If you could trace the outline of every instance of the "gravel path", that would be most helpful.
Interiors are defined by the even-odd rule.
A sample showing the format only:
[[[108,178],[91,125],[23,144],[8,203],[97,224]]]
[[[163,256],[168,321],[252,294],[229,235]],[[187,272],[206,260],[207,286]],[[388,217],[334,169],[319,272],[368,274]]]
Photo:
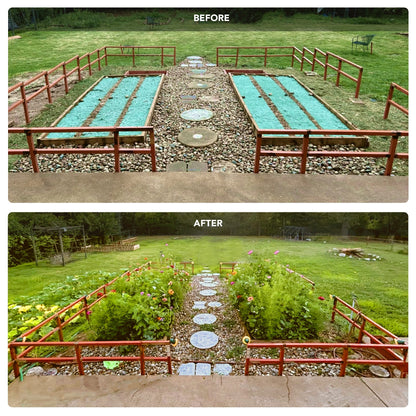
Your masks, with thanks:
[[[204,66],[207,75],[213,75],[213,79],[203,80],[190,77],[194,75],[186,60],[168,72],[155,107],[152,124],[155,128],[157,171],[166,171],[168,165],[179,161],[186,162],[195,161],[207,163],[208,170],[247,173],[253,172],[255,149],[255,141],[253,129],[233,90],[223,69],[212,66]],[[43,155],[38,157],[40,170],[44,172],[50,171],[59,172],[114,172],[114,156],[106,155]],[[375,159],[349,158],[309,158],[307,166],[307,174],[332,174],[381,175],[384,171],[384,166],[378,166]],[[192,127],[204,127],[218,133],[218,141],[208,146],[200,148],[186,146],[178,141],[178,136],[181,131]],[[300,172],[300,158],[284,157],[261,158],[260,171],[264,173],[277,173],[294,174]],[[141,155],[121,155],[121,171],[151,171],[150,157]],[[214,115],[211,119],[202,121],[190,121],[182,119],[180,115],[184,111],[198,108],[213,111]],[[29,157],[23,157],[13,167],[12,172],[23,172],[32,171]],[[354,145],[334,146],[311,146],[310,150],[358,150]],[[191,83],[209,83],[211,88],[190,88]],[[285,150],[296,150],[296,146],[277,146],[276,149]],[[183,96],[195,96],[194,100],[182,100]],[[142,147],[141,143],[130,146]]]

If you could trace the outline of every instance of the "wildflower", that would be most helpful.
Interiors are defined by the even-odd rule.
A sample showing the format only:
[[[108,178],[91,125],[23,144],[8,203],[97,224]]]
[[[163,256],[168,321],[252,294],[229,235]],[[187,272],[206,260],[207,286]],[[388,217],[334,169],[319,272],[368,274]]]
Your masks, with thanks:
[[[154,297],[151,299],[155,300],[158,298]]]
[[[229,283],[231,284],[229,285],[234,285],[236,283],[233,281]]]
[[[319,296],[318,299],[323,301],[324,300],[326,299],[322,296]]]
[[[251,296],[247,298],[247,301],[250,302],[254,300],[255,299]]]
[[[164,320],[163,317],[158,317],[158,319],[157,317],[158,321],[163,321]]]
[[[97,298],[102,297],[104,294],[102,292],[98,292],[97,294]]]
[[[251,255],[253,252],[253,250],[249,250],[251,251],[248,251],[248,255]]]
[[[168,299],[165,297],[163,298],[162,299],[163,302],[167,302]]]
[[[116,290],[115,289],[111,289],[110,292],[112,293],[116,293]]]
[[[237,274],[237,271],[233,270],[231,274],[234,276]]]
[[[147,293],[147,296],[150,297],[152,295],[149,293]]]
[[[93,312],[90,310],[89,309],[86,313],[88,314],[86,315],[89,315]]]
[[[173,295],[174,293],[175,292],[171,289],[169,289],[168,293],[170,294],[168,295]]]
[[[143,259],[146,261],[149,259],[146,257]]]
[[[141,293],[140,291],[140,295],[144,295],[144,294],[143,290]]]
[[[168,243],[165,243],[165,246],[168,246]]]
[[[271,276],[267,276],[267,279],[271,279]]]
[[[160,273],[163,273],[165,271],[161,270],[160,269]]]
[[[277,249],[274,253],[274,255],[276,255],[281,251],[278,250]]]
[[[170,286],[174,283],[172,281],[169,281],[168,285]]]

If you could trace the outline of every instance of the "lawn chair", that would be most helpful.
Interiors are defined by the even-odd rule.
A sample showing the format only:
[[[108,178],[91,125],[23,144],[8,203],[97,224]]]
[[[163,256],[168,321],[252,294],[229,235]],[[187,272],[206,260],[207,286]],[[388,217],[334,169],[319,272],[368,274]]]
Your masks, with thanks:
[[[362,46],[364,52],[364,49],[368,51],[368,47],[371,43],[371,54],[372,52],[372,39],[373,39],[375,35],[368,35],[360,36],[358,35],[352,38],[352,49],[354,49],[354,44],[356,50],[359,45]]]

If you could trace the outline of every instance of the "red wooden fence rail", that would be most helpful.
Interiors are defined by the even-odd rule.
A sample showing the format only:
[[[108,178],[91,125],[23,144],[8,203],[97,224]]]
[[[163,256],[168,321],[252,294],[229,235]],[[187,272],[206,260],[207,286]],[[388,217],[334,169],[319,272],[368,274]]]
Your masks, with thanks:
[[[391,105],[397,108],[407,115],[409,114],[409,110],[403,106],[399,104],[393,100],[393,94],[395,89],[396,89],[401,92],[408,96],[409,94],[408,90],[395,83],[391,83],[389,90],[388,97],[386,103],[384,115],[383,114],[383,119],[387,119],[389,114],[390,109]]]
[[[282,375],[285,364],[295,363],[300,364],[312,363],[319,364],[336,364],[340,365],[339,377],[344,377],[346,372],[346,368],[348,364],[371,365],[390,365],[395,366],[401,370],[401,377],[405,378],[408,372],[407,353],[408,349],[408,345],[361,344],[363,343],[314,343],[310,342],[300,343],[296,342],[292,343],[257,342],[255,341],[247,343],[247,353],[245,361],[245,376],[249,375],[250,366],[254,364],[257,365],[278,365],[279,375]],[[295,348],[302,349],[331,350],[342,349],[342,357],[335,358],[317,358],[313,357],[309,358],[293,358],[284,356],[287,350]],[[349,349],[364,350],[374,350],[379,352],[387,350],[399,350],[404,354],[397,359],[362,359],[350,358]],[[258,348],[279,349],[279,358],[254,358],[250,357],[250,350]]]
[[[324,68],[324,80],[326,80],[328,75],[328,69],[332,69],[337,72],[336,83],[339,87],[341,75],[351,80],[356,83],[355,98],[358,98],[362,79],[363,67],[355,63],[330,52],[324,52],[316,47],[313,52],[305,47],[301,50],[294,46],[258,46],[254,47],[232,46],[221,46],[216,48],[216,64],[219,65],[220,58],[235,58],[235,68],[238,64],[239,58],[264,58],[263,66],[266,67],[268,58],[272,58],[291,57],[291,66],[293,67],[295,61],[300,63],[300,70],[303,71],[305,62],[311,65],[311,70],[314,71],[316,63]],[[348,65],[358,70],[358,75],[355,77],[347,72],[343,68],[343,64]],[[292,53],[280,54],[269,54],[269,50],[273,51],[277,49],[289,49]],[[258,50],[263,51],[260,53],[240,54],[240,51],[249,50]],[[331,63],[329,59],[338,61],[337,67]],[[321,61],[317,56],[321,56],[325,58],[325,62]],[[220,50],[226,50],[230,52],[220,54]]]
[[[300,173],[305,175],[307,160],[308,157],[353,157],[376,158],[387,158],[384,176],[390,176],[392,172],[393,163],[396,158],[403,159],[408,159],[408,153],[396,153],[398,139],[403,136],[408,136],[408,131],[363,130],[296,130],[274,129],[257,129],[256,138],[256,151],[255,158],[254,173],[258,173],[260,166],[260,158],[265,156],[282,157],[301,157],[301,166]],[[309,139],[313,136],[323,136],[327,137],[336,136],[345,136],[343,135],[364,136],[384,136],[391,137],[389,150],[388,152],[362,151],[309,151]],[[262,150],[262,145],[263,135],[299,135],[303,136],[302,143],[302,150],[297,151]]]
[[[82,71],[87,70],[90,77],[95,63],[100,71],[102,67],[102,60],[108,66],[108,57],[117,56],[132,57],[133,65],[135,67],[135,57],[148,56],[161,56],[161,66],[163,66],[166,58],[171,57],[176,65],[176,46],[104,46],[91,52],[89,52],[81,56],[77,55],[66,61],[60,63],[50,70],[44,71],[38,74],[26,81],[18,83],[8,88],[8,94],[20,88],[20,98],[8,107],[8,112],[10,112],[22,104],[26,123],[30,123],[30,119],[28,103],[37,96],[46,90],[47,94],[48,102],[52,103],[51,89],[59,86],[60,81],[63,81],[66,95],[69,91],[69,79],[75,73],[78,81],[82,80]],[[29,87],[42,77],[44,78],[44,85],[39,88],[30,95],[26,95],[26,88]],[[114,48],[118,49],[127,48],[132,48],[132,54],[108,54],[106,50]],[[160,49],[160,53],[144,54],[138,52],[135,54],[135,49]],[[51,83],[51,75],[62,69],[62,75],[58,75]],[[167,54],[166,51],[172,51]],[[72,65],[74,67],[69,69]]]
[[[31,159],[33,170],[36,173],[40,172],[36,155],[45,154],[114,154],[114,158],[115,172],[120,172],[120,154],[128,153],[149,155],[151,159],[152,171],[156,172],[156,158],[154,130],[152,126],[135,126],[129,127],[112,126],[110,127],[57,127],[9,128],[9,134],[25,134],[28,145],[28,149],[8,149],[8,155],[29,155]],[[109,132],[113,134],[114,138],[114,144],[113,148],[35,148],[33,135],[39,133],[57,133],[60,132],[73,132],[77,133],[90,132]],[[149,148],[120,148],[119,133],[124,131],[145,131],[149,133]]]

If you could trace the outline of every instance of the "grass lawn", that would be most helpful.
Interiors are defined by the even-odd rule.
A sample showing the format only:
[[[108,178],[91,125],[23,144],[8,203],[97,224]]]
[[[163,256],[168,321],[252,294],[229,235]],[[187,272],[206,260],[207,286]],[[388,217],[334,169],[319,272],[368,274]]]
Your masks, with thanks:
[[[134,252],[95,254],[89,254],[87,258],[68,263],[65,267],[52,266],[42,261],[38,268],[33,264],[26,264],[9,269],[9,302],[24,302],[24,297],[36,295],[44,287],[53,282],[64,281],[67,275],[80,275],[93,271],[119,272],[126,267],[134,267],[144,262],[146,258],[159,263],[161,253],[175,261],[183,261],[194,260],[197,272],[208,266],[213,271],[219,271],[219,261],[247,261],[251,258],[247,254],[249,250],[254,250],[253,256],[265,259],[269,258],[285,265],[289,264],[291,269],[307,277],[316,283],[316,296],[324,296],[330,307],[329,294],[337,295],[351,304],[353,295],[357,296],[359,306],[364,313],[399,336],[406,336],[408,331],[408,256],[400,253],[400,247],[392,247],[388,244],[369,242],[362,243],[341,241],[315,242],[301,242],[280,240],[267,237],[147,237],[139,238],[140,249]],[[380,255],[381,261],[368,261],[338,257],[328,254],[328,250],[334,247],[355,247],[361,245],[365,252]],[[272,255],[276,250],[280,251],[278,255]]]

